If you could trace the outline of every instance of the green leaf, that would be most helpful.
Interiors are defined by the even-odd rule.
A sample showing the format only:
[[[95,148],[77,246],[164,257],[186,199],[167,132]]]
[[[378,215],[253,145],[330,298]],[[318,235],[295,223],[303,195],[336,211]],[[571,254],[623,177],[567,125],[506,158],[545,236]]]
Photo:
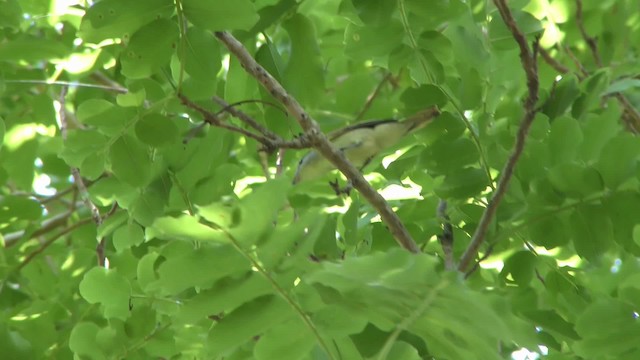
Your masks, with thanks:
[[[132,223],[120,227],[116,230],[113,235],[113,244],[117,252],[121,252],[134,246],[140,245],[144,240],[144,233],[142,227],[134,223]]]
[[[606,96],[615,93],[623,92],[630,89],[640,87],[640,79],[629,78],[625,78],[612,83],[605,91],[600,94],[600,96]]]
[[[82,296],[88,302],[92,304],[100,303],[105,318],[114,318],[124,320],[129,316],[129,303],[131,292],[131,288],[128,281],[114,270],[110,270],[99,267],[95,267],[87,272],[80,283],[79,291]]]
[[[211,242],[221,242],[226,243],[228,240],[222,231],[214,229],[208,226],[201,224],[195,217],[184,215],[177,217],[162,217],[155,219],[152,225],[146,228],[146,239],[158,238],[168,240],[194,241]]]
[[[209,316],[232,310],[254,299],[273,292],[273,287],[263,276],[255,272],[245,278],[239,279],[231,279],[227,278],[221,280],[209,289],[202,291],[184,303],[176,317],[186,323],[193,323]]]
[[[312,335],[311,331],[305,323],[300,318],[294,318],[286,322],[274,326],[264,333],[256,345],[254,351],[255,358],[259,360],[283,359],[300,359],[309,353],[318,340]]]
[[[126,76],[133,79],[140,79],[149,77],[159,69],[164,66],[168,65],[171,57],[177,47],[177,41],[179,33],[177,23],[166,19],[159,19],[144,26],[134,33],[131,37],[130,42],[121,55],[122,73]]]
[[[102,350],[96,341],[96,337],[100,329],[96,324],[88,322],[81,322],[76,324],[71,332],[69,340],[69,347],[76,355],[99,359],[105,358]]]
[[[548,217],[540,221],[532,224],[528,227],[531,241],[537,245],[550,249],[561,246],[566,245],[570,239],[566,227],[565,222],[561,219],[557,217]]]
[[[93,153],[104,151],[108,141],[107,137],[95,130],[69,130],[67,138],[65,142],[65,146],[59,156],[69,165],[75,167],[80,167],[85,160]]]
[[[16,0],[3,0],[2,3],[3,11],[0,15],[0,27],[10,27],[17,28],[19,27],[23,12],[19,2]]]
[[[314,314],[312,321],[323,333],[333,337],[344,337],[362,332],[365,328],[368,322],[366,317],[361,314],[352,312],[349,308],[335,304],[323,308]]]
[[[321,56],[320,50],[317,43],[315,31],[313,24],[308,18],[297,13],[282,24],[288,33],[291,40],[291,52],[289,61],[284,71],[283,80],[285,86],[303,105],[314,107],[321,100],[325,90],[324,81],[324,65]]]
[[[5,196],[0,198],[0,223],[8,223],[18,221],[27,220],[31,221],[40,219],[43,214],[43,209],[39,202],[26,196]]]
[[[286,321],[294,316],[293,310],[278,296],[263,296],[250,302],[246,303],[223,318],[211,331],[209,335],[208,344],[213,352],[222,353],[232,349],[238,346],[252,337],[278,325]],[[268,348],[260,351],[267,351],[272,350]]]
[[[150,179],[151,164],[147,148],[134,138],[129,136],[123,136],[111,145],[109,153],[109,158],[111,165],[111,169],[116,177],[120,180],[135,187],[140,187],[146,185]]]
[[[536,256],[529,251],[519,251],[510,256],[505,262],[501,274],[504,278],[509,274],[518,285],[522,286],[526,286],[530,283],[534,276],[535,267],[537,262]]]
[[[4,143],[4,139],[6,131],[6,127],[4,119],[1,116],[0,118],[0,151],[1,151],[3,143]]]
[[[574,340],[578,340],[580,337],[574,329],[574,325],[561,317],[556,311],[548,310],[529,310],[522,313],[527,317],[534,321],[535,325],[540,327],[546,331],[550,331],[556,333]]]
[[[257,22],[258,16],[255,10],[253,3],[248,0],[241,0],[216,2],[212,2],[205,0],[183,0],[182,5],[185,15],[190,22],[197,26],[214,31],[249,29]]]
[[[575,100],[579,97],[580,93],[576,76],[570,75],[563,77],[556,85],[552,92],[550,97],[545,104],[542,111],[553,121],[557,117],[562,115],[571,107]]]
[[[355,60],[364,60],[382,56],[386,56],[401,44],[404,34],[402,25],[397,21],[393,21],[381,28],[369,27],[362,27],[352,24],[348,25],[345,32],[345,54]]]
[[[640,152],[640,143],[638,139],[628,134],[613,138],[606,144],[602,150],[599,160],[595,167],[601,174],[605,184],[609,188],[614,189],[635,175],[638,164],[638,160]]]
[[[256,243],[264,232],[272,228],[277,215],[286,201],[289,188],[291,187],[290,181],[284,177],[269,181],[263,184],[253,192],[240,201],[241,216],[239,224],[230,231],[243,245],[250,245]],[[215,219],[206,218],[213,222]],[[203,217],[208,214],[202,214]]]
[[[396,5],[396,3],[392,1],[378,0],[351,0],[351,1],[358,16],[365,24],[372,26],[384,26],[389,22],[394,12]]]
[[[158,280],[153,286],[161,289],[163,294],[170,295],[175,295],[187,289],[195,287],[202,289],[210,288],[217,280],[229,275],[249,271],[250,263],[235,249],[231,246],[203,247],[195,250],[189,243],[175,243],[175,246],[166,248],[163,255],[166,259],[158,268]]]
[[[6,42],[0,43],[0,61],[9,61],[16,62],[21,60],[32,63],[38,61],[63,58],[68,55],[69,49],[62,43],[49,39],[44,39],[32,37],[25,37]]]
[[[157,113],[151,113],[136,122],[135,128],[136,136],[142,142],[150,146],[159,147],[169,144],[177,140],[179,135],[179,131],[173,120],[167,117]]]
[[[583,339],[576,343],[576,353],[580,356],[622,358],[623,354],[633,352],[636,348],[636,344],[634,340],[640,335],[640,328],[634,315],[635,310],[632,306],[615,299],[600,299],[589,306],[580,316],[576,322],[576,330]]]
[[[87,125],[97,128],[103,134],[110,136],[114,136],[120,134],[124,129],[126,124],[135,116],[136,112],[132,109],[117,106],[105,100],[99,99],[89,99],[78,106],[77,115],[78,120]]]
[[[555,163],[562,163],[567,161],[571,161],[576,158],[578,151],[583,139],[582,131],[578,122],[574,119],[568,116],[564,116],[554,120],[551,126],[549,138],[549,145],[550,151]]]
[[[592,205],[582,205],[572,214],[570,220],[573,232],[572,239],[577,253],[588,260],[595,261],[603,255],[604,255],[611,245],[611,241],[613,234],[612,222],[602,206]]]
[[[442,109],[447,103],[447,98],[440,88],[433,85],[422,85],[416,88],[409,88],[402,93],[401,100],[404,103],[407,113],[414,113],[425,109],[431,106],[435,105]]]
[[[470,197],[485,189],[487,185],[487,178],[485,173],[482,169],[471,168],[467,167],[453,172],[446,176],[442,184],[435,189],[436,193],[442,198],[453,198],[462,199]]]
[[[191,27],[187,30],[186,39],[179,44],[186,47],[185,59],[183,59],[185,66],[185,71],[192,77],[200,81],[215,82],[217,74],[221,67],[222,62],[220,48],[218,41],[208,32],[198,27]]]
[[[174,10],[174,6],[171,0],[143,0],[132,2],[125,0],[104,0],[95,3],[88,9],[82,20],[80,27],[80,34],[85,41],[92,43],[98,43],[103,40],[111,38],[122,38],[127,39],[137,30],[146,24],[154,20],[166,18],[170,16]]]

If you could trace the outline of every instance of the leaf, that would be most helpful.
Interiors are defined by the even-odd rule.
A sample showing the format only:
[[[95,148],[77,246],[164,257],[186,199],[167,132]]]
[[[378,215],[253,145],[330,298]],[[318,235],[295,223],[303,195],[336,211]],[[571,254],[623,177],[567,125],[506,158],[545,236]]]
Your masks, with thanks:
[[[283,359],[300,359],[307,355],[314,346],[318,340],[312,334],[310,330],[300,318],[294,318],[285,322],[272,327],[261,336],[255,347],[254,352],[255,358],[259,360]]]
[[[304,105],[315,107],[321,98],[325,90],[324,81],[324,67],[313,24],[308,18],[297,13],[282,24],[288,33],[291,40],[291,52],[289,61],[284,71],[283,80],[285,87]]]
[[[625,134],[611,139],[603,148],[597,163],[595,167],[601,174],[606,186],[611,189],[615,189],[627,180],[634,176],[638,165],[638,160],[640,151],[640,142],[634,137],[629,134]]]
[[[575,159],[576,157],[583,139],[582,131],[578,122],[574,119],[568,116],[564,116],[554,120],[551,126],[549,138],[549,148],[554,161],[556,164]]]
[[[447,99],[445,94],[437,87],[433,85],[422,85],[416,88],[409,88],[402,93],[401,100],[404,104],[406,108],[406,112],[410,114],[423,110],[431,106],[435,105],[442,109],[447,103]]]
[[[384,26],[389,22],[397,4],[393,1],[377,0],[351,0],[351,1],[358,16],[363,22],[365,24],[372,26]]]
[[[91,356],[91,357],[95,356],[103,359],[104,355],[97,343],[96,338],[99,329],[97,325],[91,322],[79,322],[72,329],[69,340],[69,348],[77,355]]]
[[[24,196],[11,196],[6,196],[0,197],[0,223],[9,223],[17,221],[22,221],[26,220],[31,221],[40,219],[43,214],[43,208],[37,200]]]
[[[220,242],[227,243],[228,240],[222,231],[216,230],[199,222],[195,217],[185,215],[181,215],[177,217],[172,217],[166,216],[155,219],[152,225],[146,228],[146,239],[159,238],[167,240],[196,241],[209,242]]]
[[[576,76],[572,75],[563,76],[560,81],[556,83],[556,87],[552,91],[550,97],[545,104],[542,110],[553,122],[556,117],[558,117],[562,115],[571,107],[575,100],[579,97],[580,93]]]
[[[612,83],[605,91],[600,94],[601,97],[609,95],[615,93],[623,92],[630,89],[640,87],[640,79],[629,78],[625,78]]]
[[[443,198],[454,198],[461,199],[473,196],[487,187],[487,177],[483,170],[474,168],[467,167],[453,172],[445,177],[444,182],[439,186],[435,190],[438,195]]]
[[[611,220],[603,207],[595,205],[581,205],[571,216],[570,221],[573,231],[572,238],[577,254],[590,261],[595,261],[604,254],[610,248],[613,235],[613,230]]]
[[[236,347],[252,337],[278,325],[286,321],[294,316],[293,310],[280,297],[270,295],[268,296],[263,296],[243,305],[226,316],[211,330],[207,345],[216,353],[223,353]]]
[[[220,48],[219,44],[215,38],[208,32],[198,27],[191,27],[187,30],[186,39],[179,44],[186,47],[184,62],[185,70],[190,76],[201,81],[215,82],[217,74],[221,67],[222,62]]]
[[[159,69],[164,66],[168,65],[171,57],[177,47],[176,43],[179,35],[178,28],[175,22],[165,19],[159,19],[144,26],[133,34],[128,45],[121,55],[122,73],[129,78],[134,79],[140,79],[149,77]]]
[[[209,316],[232,310],[254,299],[273,292],[273,287],[263,276],[255,272],[253,272],[245,278],[239,279],[222,279],[215,285],[209,289],[202,291],[184,303],[176,317],[186,323],[191,323],[196,322]]]
[[[123,136],[111,145],[109,152],[109,158],[111,165],[111,169],[116,177],[120,180],[135,187],[140,187],[146,185],[150,179],[151,163],[146,147],[134,138],[130,136]]]
[[[214,31],[249,29],[257,22],[258,16],[252,3],[247,0],[212,2],[205,0],[182,0],[182,6],[185,15],[194,25]]]
[[[99,267],[95,267],[87,272],[80,283],[79,291],[82,296],[88,302],[92,304],[100,303],[104,314],[105,318],[114,318],[124,320],[129,316],[129,301],[131,294],[131,288],[128,281],[114,270],[111,270]]]
[[[280,210],[285,203],[288,191],[291,185],[288,179],[281,177],[281,178],[269,181],[263,184],[253,192],[241,200],[240,204],[241,212],[241,216],[239,224],[229,231],[244,245],[248,245],[255,244],[260,238],[264,232],[272,228],[277,215]],[[213,221],[215,219],[207,218],[207,220]]]
[[[179,131],[177,127],[171,119],[158,113],[152,113],[137,121],[135,127],[136,137],[144,143],[150,146],[157,147],[161,147],[169,144],[177,140],[179,135]]]
[[[115,248],[117,252],[121,252],[134,246],[140,245],[144,240],[144,233],[142,227],[136,224],[132,223],[120,227],[114,232],[112,241]]]
[[[109,136],[114,136],[120,134],[124,129],[126,125],[136,114],[134,110],[121,107],[102,99],[90,99],[80,104],[77,111],[77,118],[84,124],[95,127],[103,134]]]
[[[86,41],[92,43],[98,43],[103,40],[111,38],[123,38],[128,39],[133,33],[146,24],[154,20],[166,18],[170,16],[174,10],[173,3],[169,0],[143,0],[132,2],[125,0],[104,0],[95,3],[88,9],[82,20],[80,27],[80,35]]]
[[[382,56],[386,56],[401,44],[404,34],[402,25],[397,21],[393,21],[381,28],[369,27],[362,27],[352,24],[348,25],[345,32],[345,54],[355,60],[364,60]]]
[[[24,37],[12,41],[8,41],[0,44],[0,61],[10,61],[15,62],[19,61],[34,62],[42,60],[58,59],[66,57],[69,51],[66,46],[59,42],[46,39],[40,39],[32,37]]]
[[[508,273],[518,285],[525,286],[530,283],[534,276],[534,272],[537,260],[535,255],[528,251],[519,251],[510,256],[505,262],[504,266],[501,273],[502,277],[506,277]]]
[[[167,259],[157,268],[158,280],[152,285],[160,289],[164,295],[177,295],[185,290],[193,288],[206,289],[211,287],[218,279],[250,270],[250,263],[235,249],[231,246],[202,247],[194,250],[191,245],[186,243],[177,243],[174,247],[165,248],[163,255]]]

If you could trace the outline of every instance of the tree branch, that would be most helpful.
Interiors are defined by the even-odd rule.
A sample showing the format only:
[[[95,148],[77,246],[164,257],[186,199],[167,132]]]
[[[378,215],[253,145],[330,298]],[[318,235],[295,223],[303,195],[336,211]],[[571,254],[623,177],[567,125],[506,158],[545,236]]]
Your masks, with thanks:
[[[453,245],[454,241],[452,224],[448,215],[447,214],[447,201],[440,199],[437,208],[437,215],[438,219],[442,222],[442,226],[443,230],[441,235],[438,235],[438,239],[440,242],[444,255],[444,262],[446,270],[455,270],[455,262],[453,254]]]
[[[548,64],[559,73],[561,74],[565,74],[569,72],[570,71],[568,68],[551,56],[547,50],[541,47],[540,46],[539,51],[546,63]]]
[[[538,100],[539,82],[537,72],[537,51],[539,44],[539,38],[534,41],[532,50],[530,50],[524,35],[518,27],[511,13],[504,0],[493,0],[503,20],[520,48],[520,58],[527,81],[528,94],[524,104],[524,115],[517,133],[515,145],[509,158],[503,169],[495,192],[484,212],[469,245],[462,256],[457,269],[461,272],[465,273],[471,263],[476,256],[479,248],[484,241],[489,225],[492,221],[498,207],[505,194],[517,163],[523,151],[529,129],[536,115],[536,104]]]
[[[582,0],[576,0],[576,22],[578,26],[580,32],[583,38],[587,44],[591,52],[597,67],[602,67],[603,65],[598,51],[597,42],[595,38],[588,35],[584,26],[584,23],[582,7]]]
[[[297,101],[261,66],[256,62],[243,45],[228,32],[215,32],[215,36],[233,53],[248,73],[258,80],[267,91],[284,106],[287,110],[299,123],[315,149],[347,177],[351,183],[368,201],[378,212],[397,242],[404,248],[415,253],[420,252],[419,248],[400,220],[382,196],[370,186],[358,169],[348,162],[343,153],[339,151],[331,144],[326,136],[320,129],[317,123],[308,115]]]
[[[92,203],[89,196],[88,190],[79,172],[79,169],[75,167],[71,167],[71,172],[75,185],[80,193],[84,204],[90,211],[92,219],[96,226],[100,226],[103,220],[98,209],[95,204]],[[59,99],[60,109],[59,111],[60,127],[61,134],[63,141],[66,141],[68,134],[67,114],[65,110],[67,88],[66,86],[62,88]],[[104,266],[103,239],[101,239],[96,249],[99,266]]]

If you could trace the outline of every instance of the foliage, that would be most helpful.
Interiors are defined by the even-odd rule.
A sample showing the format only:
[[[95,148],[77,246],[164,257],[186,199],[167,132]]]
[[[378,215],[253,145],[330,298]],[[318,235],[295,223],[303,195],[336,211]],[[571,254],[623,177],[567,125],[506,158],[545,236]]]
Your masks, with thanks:
[[[444,270],[443,250],[436,238],[443,231],[436,210],[439,198],[446,199],[454,236],[453,257],[458,260],[468,245],[514,145],[528,89],[516,42],[492,2],[475,0],[324,0],[140,0],[64,1],[0,0],[0,225],[3,249],[0,255],[0,347],[4,358],[163,359],[502,359],[525,347],[547,359],[638,359],[640,296],[640,142],[636,136],[640,91],[638,1],[539,0],[507,2],[528,43],[540,38],[538,110],[520,160],[479,253],[480,265],[465,275]],[[356,193],[338,198],[324,180],[291,186],[291,177],[304,151],[289,150],[264,156],[255,140],[217,126],[202,127],[203,114],[179,99],[178,92],[212,114],[221,109],[213,95],[230,103],[258,100],[235,106],[275,133],[289,139],[301,132],[299,126],[212,33],[230,30],[327,132],[364,119],[399,118],[436,104],[444,112],[435,122],[365,169],[372,185],[383,192],[424,253],[416,255],[400,249],[371,206]],[[263,163],[273,176],[277,160],[286,171],[266,180]],[[227,124],[243,127],[236,117],[228,117]]]

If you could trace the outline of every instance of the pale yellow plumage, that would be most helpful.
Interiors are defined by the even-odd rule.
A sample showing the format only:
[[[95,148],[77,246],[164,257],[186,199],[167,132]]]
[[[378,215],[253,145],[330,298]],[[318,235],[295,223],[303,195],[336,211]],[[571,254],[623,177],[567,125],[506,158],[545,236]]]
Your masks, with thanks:
[[[343,151],[348,160],[356,167],[361,168],[380,152],[395,145],[406,135],[411,132],[422,128],[441,113],[436,107],[432,107],[400,121],[392,120],[379,120],[360,123],[340,129],[328,134],[328,137],[336,148]],[[312,150],[301,159],[294,178],[294,183],[315,179],[334,169],[332,164],[314,150]]]

